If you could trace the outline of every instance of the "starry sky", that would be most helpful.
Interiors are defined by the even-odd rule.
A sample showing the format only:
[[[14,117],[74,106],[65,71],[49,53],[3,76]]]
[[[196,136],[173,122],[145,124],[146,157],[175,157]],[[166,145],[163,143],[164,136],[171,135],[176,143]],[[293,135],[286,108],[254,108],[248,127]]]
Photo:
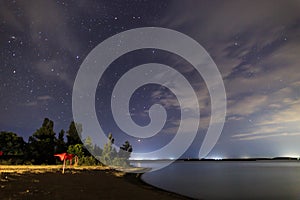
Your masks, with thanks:
[[[121,0],[115,1],[108,0],[90,1],[79,0],[69,1],[5,1],[0,1],[0,131],[14,131],[27,139],[41,124],[46,116],[54,121],[56,133],[62,129],[66,130],[73,119],[72,112],[72,91],[77,72],[89,52],[107,38],[123,31],[141,27],[162,27],[179,31],[194,39],[204,47],[216,64],[223,78],[227,97],[227,112],[225,125],[220,138],[208,157],[255,157],[300,156],[300,7],[300,3],[296,1],[163,1],[156,0],[148,1]],[[145,152],[154,150],[167,144],[176,134],[180,112],[179,105],[175,95],[167,88],[154,84],[148,84],[136,90],[130,101],[130,113],[133,120],[142,127],[149,123],[148,109],[155,103],[159,103],[166,108],[168,116],[164,129],[156,136],[145,139],[126,136],[115,123],[110,108],[111,95],[115,84],[125,72],[134,67],[149,62],[163,63],[181,72],[191,83],[197,94],[201,115],[201,122],[197,136],[183,157],[197,157],[200,146],[209,124],[210,116],[210,96],[201,75],[197,74],[189,63],[172,53],[156,49],[141,49],[121,56],[112,63],[99,82],[95,100],[98,120],[106,133],[112,132],[118,146],[126,139],[132,143],[135,152]]]

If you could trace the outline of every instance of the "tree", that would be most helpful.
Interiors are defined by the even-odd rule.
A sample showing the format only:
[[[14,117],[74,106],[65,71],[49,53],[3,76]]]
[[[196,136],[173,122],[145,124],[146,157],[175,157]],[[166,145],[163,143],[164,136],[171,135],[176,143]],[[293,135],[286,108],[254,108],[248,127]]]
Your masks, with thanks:
[[[92,150],[93,150],[92,140],[91,137],[88,136],[84,141],[84,144],[87,149]]]
[[[85,139],[84,140],[84,154],[87,156],[92,156],[90,152],[90,151],[92,152],[94,151],[93,144],[92,140],[90,136],[89,136]]]
[[[120,149],[118,153],[114,147],[113,149],[114,139],[111,133],[108,136],[108,141],[104,146],[100,159],[101,162],[106,165],[120,166],[125,167],[129,166],[129,158],[133,149],[131,145],[127,140]]]
[[[73,145],[69,145],[68,148],[67,153],[69,154],[73,154],[76,156],[73,159],[73,160],[75,164],[75,165],[80,164],[82,164],[81,160],[84,158],[83,144],[77,144]]]
[[[98,157],[102,155],[102,151],[103,151],[100,147],[95,144],[94,147],[94,155],[98,158],[100,158]]]
[[[57,153],[61,153],[66,152],[67,148],[66,144],[64,140],[64,136],[65,132],[63,129],[59,132],[58,138],[56,140],[56,147],[55,152]]]
[[[78,144],[82,144],[82,142],[80,138],[81,137],[82,129],[82,125],[74,122],[75,121],[72,121],[69,127],[69,130],[67,132],[67,146],[72,145]]]
[[[84,156],[83,145],[81,144],[77,144],[73,145],[70,145],[68,148],[67,153],[76,155],[76,157],[77,155],[79,159],[83,157]]]
[[[74,145],[70,145],[67,152],[70,154],[74,154],[78,158],[78,163],[76,164],[83,165],[95,165],[99,163],[93,156],[87,155],[85,154],[85,150],[83,144],[78,144]],[[76,157],[74,157],[74,162],[76,158]]]
[[[54,164],[55,162],[54,154],[55,152],[55,142],[56,138],[55,137],[55,133],[53,129],[54,125],[53,121],[52,121],[47,118],[45,118],[43,122],[42,127],[37,130],[36,131],[33,135],[29,137],[29,143],[28,141],[29,149],[29,154],[31,159],[34,159],[31,161],[35,164]]]
[[[131,153],[133,150],[132,145],[128,142],[130,141],[125,141],[125,142],[120,149],[118,154],[120,159],[124,161],[122,162],[126,162],[124,164],[128,166],[129,164],[129,160]]]
[[[116,149],[114,147],[113,149],[114,139],[111,133],[109,133],[108,137],[108,141],[104,146],[101,157],[100,156],[100,160],[103,164],[108,165],[113,165],[113,161],[114,159],[117,155]]]
[[[12,132],[8,132],[2,131],[0,134],[0,151],[2,151],[4,155],[24,155],[25,147],[25,143],[22,137],[18,136],[17,134]]]
[[[126,141],[123,145],[123,146],[119,148],[124,151],[132,153],[131,152],[133,151],[132,146],[129,142],[130,141]]]

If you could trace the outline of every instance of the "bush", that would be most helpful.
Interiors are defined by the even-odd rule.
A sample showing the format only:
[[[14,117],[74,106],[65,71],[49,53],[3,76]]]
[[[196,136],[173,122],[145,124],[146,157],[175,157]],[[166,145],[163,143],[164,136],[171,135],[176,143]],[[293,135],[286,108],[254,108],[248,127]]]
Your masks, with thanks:
[[[84,156],[79,160],[79,164],[82,165],[95,165],[99,164],[99,161],[97,160],[92,156]]]

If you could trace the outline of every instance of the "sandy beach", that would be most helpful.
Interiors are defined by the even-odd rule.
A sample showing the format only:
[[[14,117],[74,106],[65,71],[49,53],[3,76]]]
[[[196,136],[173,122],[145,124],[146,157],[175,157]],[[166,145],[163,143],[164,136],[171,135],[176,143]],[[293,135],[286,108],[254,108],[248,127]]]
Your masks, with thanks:
[[[189,199],[176,194],[160,190],[148,185],[141,181],[137,174],[127,174],[119,172],[103,167],[90,167],[68,168],[64,174],[61,173],[61,166],[0,166],[1,179],[0,184],[0,200],[19,199],[64,199],[68,200],[81,199],[168,199]]]

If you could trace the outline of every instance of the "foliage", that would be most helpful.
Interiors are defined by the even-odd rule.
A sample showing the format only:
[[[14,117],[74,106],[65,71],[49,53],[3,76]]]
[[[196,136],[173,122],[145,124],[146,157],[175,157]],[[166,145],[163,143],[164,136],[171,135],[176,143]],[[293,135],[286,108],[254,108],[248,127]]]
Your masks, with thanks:
[[[99,164],[99,161],[92,156],[88,155],[85,155],[84,150],[84,146],[81,144],[77,144],[75,145],[71,145],[68,147],[68,151],[66,151],[70,154],[73,154],[77,156],[78,158],[78,165],[94,165]],[[75,159],[77,158],[73,158],[73,161],[71,162],[75,163]]]
[[[126,141],[120,149],[118,153],[115,148],[113,148],[114,139],[111,133],[108,136],[108,141],[104,146],[100,160],[103,164],[107,165],[122,166],[124,167],[129,166],[129,159],[132,151],[132,147],[128,141]]]
[[[92,139],[88,136],[85,140],[84,138],[84,154],[87,156],[92,156],[90,152],[93,152],[94,151]]]
[[[70,145],[68,148],[67,153],[76,155],[76,157],[77,155],[79,159],[83,157],[84,156],[83,145],[81,144],[77,144],[73,145]]]
[[[90,137],[85,138],[83,144],[80,138],[82,131],[82,125],[71,122],[68,130],[66,133],[67,142],[65,142],[65,131],[61,129],[57,138],[54,129],[54,122],[45,117],[41,127],[34,132],[29,138],[27,144],[23,139],[15,133],[2,131],[0,134],[0,151],[4,151],[3,156],[0,156],[0,164],[55,164],[62,163],[53,155],[55,154],[67,152],[76,156],[79,165],[97,165],[101,164],[98,160],[107,165],[124,166],[128,166],[130,155],[132,151],[132,147],[127,140],[118,151],[113,147],[114,139],[111,133],[108,136],[108,140],[103,150],[100,147],[93,143]],[[93,152],[93,157],[89,152]],[[75,163],[75,158],[73,158],[73,163]]]
[[[21,136],[19,136],[15,133],[2,131],[0,134],[0,150],[2,153],[0,157],[0,163],[5,165],[10,164],[23,164],[26,151],[25,152],[26,144]]]
[[[82,125],[78,123],[76,123],[73,121],[72,121],[69,127],[69,130],[67,132],[67,145],[70,146],[68,145],[82,144],[82,142],[80,138],[81,137],[82,129]]]
[[[108,137],[108,141],[104,146],[100,159],[101,162],[106,165],[113,165],[113,161],[117,154],[116,150],[114,147],[113,149],[114,139],[111,133],[109,133]]]
[[[50,164],[54,164],[55,162],[54,154],[55,152],[55,140],[56,140],[54,131],[53,129],[54,125],[53,121],[52,121],[47,118],[45,118],[41,128],[38,129],[33,135],[29,137],[28,149],[29,151],[28,153],[32,159],[33,164],[43,164],[45,163]]]
[[[58,153],[65,152],[67,149],[66,142],[65,144],[64,137],[65,131],[63,130],[62,129],[59,133],[57,140],[56,138],[56,143],[55,152]]]
[[[130,141],[125,141],[125,142],[121,148],[120,146],[120,149],[118,155],[119,153],[119,158],[124,162],[123,165],[129,165],[129,160],[131,153],[133,150],[132,145],[128,142]]]
[[[94,155],[98,157],[100,157],[101,156],[103,151],[100,147],[95,144],[93,150]]]
[[[84,144],[86,148],[92,151],[93,149],[92,140],[89,136],[84,140]]]
[[[99,161],[92,156],[84,156],[80,159],[79,160],[79,165],[84,165],[88,166],[93,165],[98,165],[99,163]]]
[[[25,145],[25,143],[22,137],[19,136],[15,133],[2,131],[0,134],[0,151],[4,151],[4,155],[24,155]]]

